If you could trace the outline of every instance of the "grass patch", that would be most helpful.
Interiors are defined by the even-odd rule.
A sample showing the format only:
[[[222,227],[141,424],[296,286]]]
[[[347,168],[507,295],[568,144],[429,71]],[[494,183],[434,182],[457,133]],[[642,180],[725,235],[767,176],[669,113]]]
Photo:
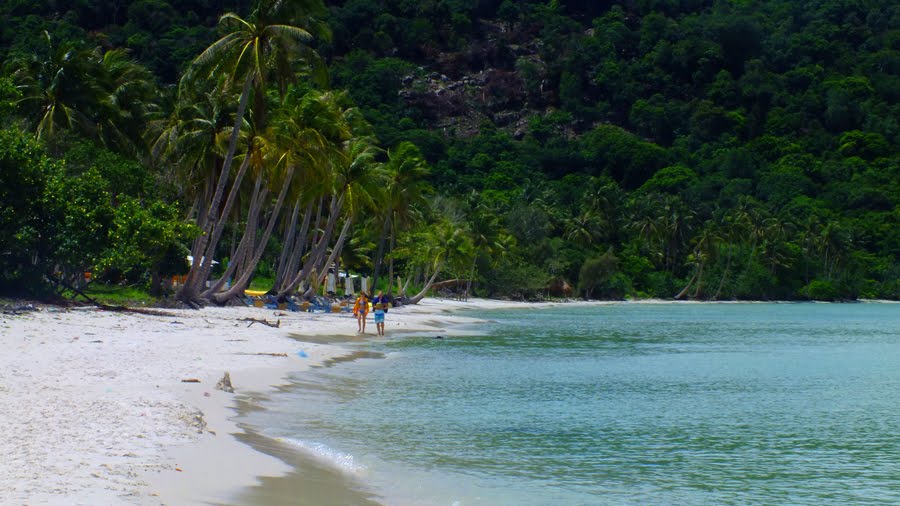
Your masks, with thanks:
[[[274,283],[274,277],[267,277],[255,276],[250,283],[249,290],[263,290],[268,291],[273,287]]]
[[[158,301],[158,298],[153,296],[146,290],[142,288],[131,286],[110,285],[97,283],[92,283],[84,290],[84,293],[102,304],[112,305],[131,306],[152,305]],[[76,294],[67,292],[62,295],[68,298],[72,298]],[[80,297],[74,297],[75,300],[84,300]]]

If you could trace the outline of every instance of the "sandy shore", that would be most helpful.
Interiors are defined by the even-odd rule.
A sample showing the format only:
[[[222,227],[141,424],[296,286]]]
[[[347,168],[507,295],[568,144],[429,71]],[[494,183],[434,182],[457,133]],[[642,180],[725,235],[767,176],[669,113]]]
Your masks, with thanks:
[[[295,313],[251,308],[208,308],[197,311],[167,311],[171,316],[114,313],[87,309],[67,310],[47,307],[17,316],[0,315],[0,452],[0,504],[114,505],[119,504],[159,505],[206,504],[226,499],[238,489],[258,482],[258,476],[278,476],[292,471],[283,461],[256,451],[232,436],[241,431],[230,421],[236,395],[263,394],[284,383],[286,377],[347,353],[346,349],[316,340],[315,336],[356,335],[356,322],[350,314]],[[505,308],[525,305],[498,301],[478,300],[466,303],[430,300],[389,312],[386,328],[388,334],[432,332],[447,334],[447,327],[478,321],[453,314],[461,308]],[[230,394],[213,388],[228,370],[236,393]],[[250,323],[244,317],[280,321],[279,329]],[[368,338],[375,338],[370,314]]]

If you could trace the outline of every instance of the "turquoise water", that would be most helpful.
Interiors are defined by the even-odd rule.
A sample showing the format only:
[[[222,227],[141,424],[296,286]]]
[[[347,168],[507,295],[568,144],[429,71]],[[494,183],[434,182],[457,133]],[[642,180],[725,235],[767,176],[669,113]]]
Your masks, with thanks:
[[[387,504],[483,505],[729,504],[900,504],[900,304],[616,304],[605,306],[492,311],[473,314],[491,320],[473,337],[436,339],[412,337],[362,345],[364,350],[382,353],[386,357],[343,363],[296,377],[297,386],[273,397],[262,411],[250,413],[245,421],[267,435],[282,439],[365,484]]]

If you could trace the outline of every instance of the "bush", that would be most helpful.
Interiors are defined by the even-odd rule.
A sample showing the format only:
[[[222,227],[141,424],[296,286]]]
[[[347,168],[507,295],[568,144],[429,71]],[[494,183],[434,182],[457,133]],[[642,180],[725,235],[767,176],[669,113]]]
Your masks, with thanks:
[[[800,290],[800,295],[810,300],[827,301],[835,301],[838,297],[838,291],[834,284],[830,281],[824,280],[814,280]]]

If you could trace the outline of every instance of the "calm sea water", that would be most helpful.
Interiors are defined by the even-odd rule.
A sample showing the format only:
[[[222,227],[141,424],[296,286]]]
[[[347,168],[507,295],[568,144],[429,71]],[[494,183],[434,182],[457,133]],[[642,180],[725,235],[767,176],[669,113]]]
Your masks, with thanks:
[[[273,396],[264,410],[248,414],[244,422],[357,479],[387,504],[467,505],[744,504],[900,504],[900,304],[637,304],[475,312],[492,322],[478,327],[479,336],[441,339],[409,337],[362,345],[359,349],[384,354],[384,358],[343,362],[296,378],[297,387]]]

